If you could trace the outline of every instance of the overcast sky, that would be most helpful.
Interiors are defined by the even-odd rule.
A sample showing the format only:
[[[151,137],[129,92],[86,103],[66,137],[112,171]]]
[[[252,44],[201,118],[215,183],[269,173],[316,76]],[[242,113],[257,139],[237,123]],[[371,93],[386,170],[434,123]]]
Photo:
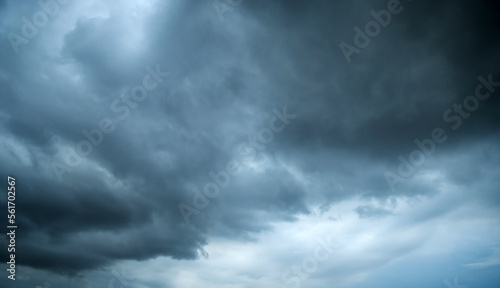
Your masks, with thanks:
[[[151,0],[25,1],[1,0],[0,5],[0,174],[6,188],[8,175],[16,178],[16,281],[9,280],[3,263],[0,286],[29,288],[96,287],[149,288],[172,287],[280,287],[497,288],[500,284],[500,36],[499,5],[492,1],[357,0],[353,1],[237,0]],[[8,262],[7,240],[0,238],[2,263]],[[3,218],[7,216],[7,193],[0,198]],[[5,237],[7,217],[0,229]]]

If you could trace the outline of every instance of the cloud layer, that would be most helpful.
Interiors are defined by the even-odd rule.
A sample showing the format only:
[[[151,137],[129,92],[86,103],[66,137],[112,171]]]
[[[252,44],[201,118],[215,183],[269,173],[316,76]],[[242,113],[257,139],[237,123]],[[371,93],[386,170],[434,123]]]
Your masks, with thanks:
[[[339,45],[344,42],[355,46],[357,29],[374,20],[372,11],[385,10],[392,1],[255,1],[94,1],[51,2],[46,24],[31,31],[45,5],[0,1],[2,48],[0,56],[0,175],[16,177],[19,280],[15,287],[67,287],[70,280],[75,287],[106,287],[121,266],[132,272],[126,282],[135,287],[277,287],[301,283],[302,287],[331,287],[332,282],[345,287],[420,285],[443,287],[443,280],[460,274],[469,287],[494,287],[498,286],[499,242],[499,128],[500,91],[498,5],[491,0],[469,3],[418,1],[399,1],[400,9],[360,53],[351,54],[349,63]],[[414,140],[432,139],[436,127],[447,135],[418,166],[411,159],[411,152],[421,149]],[[334,253],[313,268],[303,263],[330,236]],[[416,166],[407,178],[397,171],[403,160]],[[388,183],[387,170],[403,180]],[[416,281],[418,270],[428,276]],[[467,109],[479,97],[477,109]],[[477,92],[491,94],[482,101]],[[0,255],[7,260],[7,250],[2,248]],[[223,21],[216,12],[223,7]]]

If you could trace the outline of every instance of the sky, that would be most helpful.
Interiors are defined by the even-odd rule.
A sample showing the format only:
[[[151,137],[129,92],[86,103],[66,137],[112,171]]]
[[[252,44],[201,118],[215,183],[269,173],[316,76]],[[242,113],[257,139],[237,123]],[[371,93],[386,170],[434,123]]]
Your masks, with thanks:
[[[497,288],[500,284],[500,57],[499,4],[494,1],[366,0],[343,1],[251,0],[55,0],[25,1],[1,0],[0,7],[0,173],[5,191],[0,198],[3,219],[0,227],[1,287],[41,288],[84,287],[135,288],[192,287],[250,288],[254,287],[355,288],[386,287]],[[15,186],[15,211],[10,212],[7,188]],[[11,235],[7,216],[15,215],[15,239]],[[15,273],[9,272],[11,255],[15,255]],[[15,252],[8,250],[14,240]]]

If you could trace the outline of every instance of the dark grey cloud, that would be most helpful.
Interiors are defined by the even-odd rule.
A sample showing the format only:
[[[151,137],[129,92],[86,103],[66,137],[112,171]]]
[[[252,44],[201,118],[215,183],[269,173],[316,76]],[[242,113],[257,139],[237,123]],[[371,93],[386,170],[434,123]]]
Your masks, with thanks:
[[[221,22],[209,1],[173,1],[160,7],[156,1],[109,3],[98,1],[70,3],[16,55],[6,35],[9,31],[21,32],[21,17],[34,15],[39,6],[0,0],[1,26],[3,50],[0,54],[0,132],[2,136],[0,174],[16,176],[18,188],[19,258],[23,266],[58,274],[73,274],[104,269],[122,260],[146,260],[164,256],[174,259],[197,259],[212,238],[235,239],[242,242],[258,242],[259,236],[275,230],[277,223],[293,223],[313,214],[316,206],[325,214],[334,205],[355,199],[390,201],[391,197],[435,197],[444,189],[427,175],[440,173],[451,184],[478,192],[468,200],[495,207],[500,204],[495,176],[498,164],[498,130],[500,102],[497,90],[455,131],[443,119],[443,113],[475,91],[480,75],[500,81],[498,4],[493,1],[460,2],[400,1],[404,8],[349,64],[338,45],[343,41],[353,44],[354,26],[362,27],[372,19],[369,11],[385,9],[388,1],[359,1],[340,3],[329,1],[258,1],[244,1]],[[397,171],[399,154],[405,157],[417,147],[413,140],[429,138],[434,128],[443,128],[449,137],[423,165],[393,192],[387,184],[383,171]],[[212,180],[208,173],[222,171],[230,160],[238,161],[241,170],[198,215],[193,215],[189,226],[178,209],[180,203],[193,206],[193,188],[201,189]],[[96,129],[103,118],[110,118],[115,127],[77,167],[71,167],[60,182],[53,168],[55,162],[68,166],[68,158],[85,136],[81,131]],[[275,109],[280,111],[285,107],[296,116],[283,131],[274,133],[273,140],[251,161],[238,150],[239,144],[268,127]],[[157,67],[170,74],[122,117],[111,104],[143,81],[147,67]],[[360,203],[354,210],[362,221],[400,216],[390,208]],[[409,224],[428,221],[447,214],[462,201],[438,206],[407,220]],[[2,260],[9,256],[1,249]]]

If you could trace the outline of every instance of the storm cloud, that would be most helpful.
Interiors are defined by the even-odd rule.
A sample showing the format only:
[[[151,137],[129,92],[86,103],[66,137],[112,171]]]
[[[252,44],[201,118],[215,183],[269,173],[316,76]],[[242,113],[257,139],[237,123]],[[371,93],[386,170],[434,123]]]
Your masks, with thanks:
[[[14,285],[3,272],[1,287],[117,287],[126,283],[133,287],[330,287],[334,283],[342,287],[405,286],[444,287],[458,276],[458,284],[470,287],[497,287],[500,243],[499,215],[500,107],[500,52],[499,5],[493,1],[342,1],[197,1],[193,0],[81,1],[42,0],[38,2],[0,1],[2,48],[0,55],[0,176],[16,178],[16,248],[17,278]],[[1,260],[9,261],[6,242],[2,242]],[[374,15],[391,15],[385,26]],[[358,51],[347,55],[342,42]],[[381,13],[390,7],[398,7],[398,13]],[[0,202],[6,210],[8,197],[1,197]],[[369,25],[378,25],[378,33],[368,30]],[[370,42],[364,47],[357,45],[362,40]],[[325,252],[328,258],[317,260]]]

